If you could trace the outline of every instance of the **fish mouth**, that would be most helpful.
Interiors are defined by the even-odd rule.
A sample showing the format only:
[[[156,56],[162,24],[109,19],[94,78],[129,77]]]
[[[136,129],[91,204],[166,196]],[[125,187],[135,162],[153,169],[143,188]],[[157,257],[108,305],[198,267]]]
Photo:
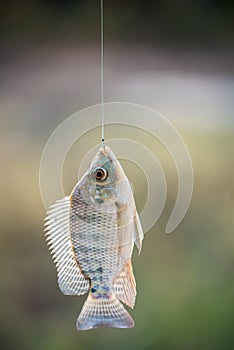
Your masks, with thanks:
[[[99,152],[110,159],[116,159],[116,157],[112,151],[108,146],[103,146],[105,147],[101,147],[99,150]]]
[[[105,147],[101,147],[99,150],[99,152],[105,155],[107,155],[109,153],[110,149],[108,146],[104,146]]]

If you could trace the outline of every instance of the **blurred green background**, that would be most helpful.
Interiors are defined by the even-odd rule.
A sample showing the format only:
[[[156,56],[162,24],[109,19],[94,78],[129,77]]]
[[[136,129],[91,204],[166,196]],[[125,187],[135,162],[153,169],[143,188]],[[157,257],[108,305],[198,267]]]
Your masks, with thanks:
[[[133,262],[138,288],[137,302],[132,314],[137,325],[131,330],[102,329],[78,333],[75,328],[75,320],[86,297],[65,297],[57,289],[55,271],[43,235],[43,220],[45,213],[41,200],[38,180],[40,159],[45,143],[52,132],[66,117],[83,108],[100,102],[99,65],[99,1],[11,0],[1,4],[0,19],[0,82],[0,162],[1,166],[0,179],[0,348],[12,350],[115,349],[233,349],[234,337],[233,327],[234,299],[234,204],[233,200],[234,188],[234,126],[233,103],[234,73],[233,37],[234,15],[233,2],[215,0],[197,1],[192,0],[160,1],[105,1],[105,67],[106,101],[125,101],[139,103],[154,108],[167,117],[181,133],[190,151],[195,173],[193,198],[187,215],[173,234],[168,236],[163,233],[174,203],[177,189],[176,170],[167,152],[160,145],[151,141],[149,135],[137,133],[142,143],[151,144],[152,151],[158,156],[166,173],[168,193],[165,209],[159,221],[145,237],[141,257],[134,253]],[[134,186],[138,208],[143,208],[145,184],[132,165],[123,161],[127,173]],[[76,182],[77,172],[71,160],[67,162],[64,180],[67,195]],[[80,139],[73,151],[74,158],[84,144],[88,146],[93,136],[89,134]],[[106,132],[117,137],[130,135],[131,131],[116,128]]]

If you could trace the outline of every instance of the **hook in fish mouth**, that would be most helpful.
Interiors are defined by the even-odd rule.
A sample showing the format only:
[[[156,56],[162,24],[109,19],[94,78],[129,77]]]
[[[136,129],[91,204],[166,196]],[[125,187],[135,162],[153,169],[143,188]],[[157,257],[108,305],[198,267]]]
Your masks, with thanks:
[[[116,157],[110,148],[111,147],[109,147],[105,145],[103,148],[103,146],[99,148],[99,152],[103,154],[103,155],[108,157],[110,160],[115,159],[116,159]]]

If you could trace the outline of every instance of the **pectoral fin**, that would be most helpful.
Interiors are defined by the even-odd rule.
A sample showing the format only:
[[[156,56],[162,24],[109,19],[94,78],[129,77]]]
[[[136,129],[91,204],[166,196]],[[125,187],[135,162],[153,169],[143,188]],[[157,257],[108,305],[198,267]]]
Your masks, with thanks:
[[[134,224],[134,241],[139,251],[139,255],[140,254],[142,245],[142,241],[144,237],[144,235],[140,221],[138,213],[136,212]]]

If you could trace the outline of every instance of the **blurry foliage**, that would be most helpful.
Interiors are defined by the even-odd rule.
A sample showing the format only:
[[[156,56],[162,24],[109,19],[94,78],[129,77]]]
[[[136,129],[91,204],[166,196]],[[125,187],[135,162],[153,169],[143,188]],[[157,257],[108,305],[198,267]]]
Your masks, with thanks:
[[[85,332],[76,332],[75,321],[85,297],[64,297],[57,288],[55,270],[47,249],[43,235],[43,224],[44,210],[42,206],[37,182],[39,158],[41,150],[28,139],[29,144],[21,145],[21,157],[1,136],[1,147],[5,152],[5,157],[2,161],[3,170],[0,175],[1,196],[6,199],[1,201],[0,246],[0,289],[1,297],[0,312],[1,317],[0,332],[1,349],[21,350],[106,349],[185,349],[232,349],[234,341],[232,315],[234,288],[233,277],[234,263],[233,214],[234,207],[233,200],[234,186],[233,179],[234,165],[230,156],[230,150],[234,146],[232,133],[215,134],[185,133],[184,137],[192,157],[195,173],[194,194],[189,211],[183,221],[173,234],[168,236],[163,233],[170,211],[175,199],[175,191],[169,191],[175,174],[173,163],[166,170],[169,190],[165,210],[159,221],[145,237],[141,256],[134,252],[133,263],[137,281],[138,293],[136,307],[131,313],[135,319],[136,327],[130,330],[102,329]],[[134,167],[124,162],[129,177],[133,181],[138,201],[145,200],[145,194],[140,194],[142,178],[136,174]],[[157,145],[152,145],[152,150],[159,155],[161,163],[167,164],[168,154],[161,152]],[[145,138],[146,144],[152,140]]]
[[[100,329],[89,332],[78,333],[75,328],[75,321],[85,297],[64,297],[56,287],[56,274],[43,235],[43,219],[46,214],[41,202],[38,181],[39,160],[47,137],[55,124],[38,117],[38,132],[30,132],[30,123],[19,114],[17,108],[1,112],[0,149],[0,197],[0,348],[10,350],[82,350],[129,349],[139,350],[170,349],[191,350],[204,349],[208,350],[233,349],[234,254],[233,221],[234,166],[233,161],[234,136],[232,132],[202,133],[182,133],[191,154],[195,172],[194,193],[188,213],[174,234],[166,236],[163,232],[175,199],[177,185],[175,168],[169,165],[168,154],[160,150],[160,158],[166,173],[169,190],[165,209],[159,221],[145,237],[141,257],[134,253],[133,262],[137,282],[138,292],[136,307],[131,311],[137,326],[131,330]],[[147,43],[152,46],[166,45],[191,49],[195,47],[233,49],[234,2],[213,0],[179,0],[173,1],[105,0],[105,39],[111,41],[115,39],[132,43]],[[70,40],[99,42],[99,2],[91,0],[70,1],[42,0],[9,0],[1,2],[0,21],[0,39],[5,48],[24,47],[52,40],[64,43]],[[139,208],[145,200],[143,179],[134,167],[123,162],[134,185]],[[72,188],[77,175],[74,165],[66,159],[70,167],[65,174],[66,189]],[[51,99],[50,93],[55,85],[44,85],[39,81],[39,95],[30,95],[30,87],[26,92],[32,101],[40,97],[40,89],[48,91],[48,106]],[[9,82],[2,79],[3,90],[2,101],[12,96],[9,92]],[[42,112],[35,102],[32,117],[49,112],[49,107]],[[157,155],[159,150],[158,144],[152,144],[150,139],[145,138],[144,142],[150,144]],[[57,113],[57,118],[64,118],[60,104]],[[17,128],[24,131],[22,138],[17,133]],[[15,69],[9,70],[14,80]],[[18,55],[12,54],[11,61],[15,60]],[[4,77],[4,64],[1,72]],[[1,61],[4,53],[1,49]],[[7,133],[12,128],[12,135]],[[16,94],[20,93],[19,86]],[[50,65],[46,68],[51,71]]]
[[[105,4],[105,35],[107,40],[115,39],[148,43],[158,45],[171,45],[178,47],[185,44],[190,47],[214,48],[218,47],[233,48],[234,16],[234,3],[230,1],[206,0],[178,0],[174,1],[168,0],[155,1],[151,0],[144,1],[140,0],[121,1],[107,0]],[[92,39],[98,42],[99,10],[99,1],[87,0],[68,0],[48,0],[20,1],[13,0],[5,2],[1,6],[0,19],[1,37],[7,45],[12,41],[21,43],[25,40],[31,42],[47,40],[51,38],[72,40],[77,38],[85,40]]]

